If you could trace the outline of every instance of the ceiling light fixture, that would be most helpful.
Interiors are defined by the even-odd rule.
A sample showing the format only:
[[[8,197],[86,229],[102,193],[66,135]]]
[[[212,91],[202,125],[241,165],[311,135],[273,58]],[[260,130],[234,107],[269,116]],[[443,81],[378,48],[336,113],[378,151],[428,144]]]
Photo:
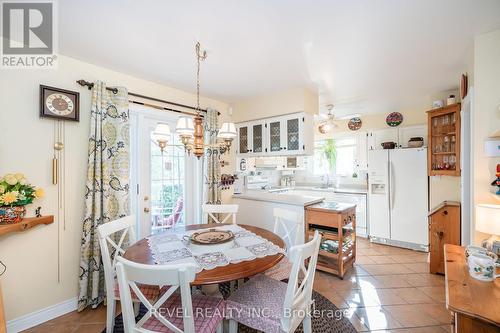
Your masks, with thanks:
[[[326,134],[330,132],[333,128],[338,128],[338,124],[334,121],[335,117],[332,113],[334,106],[333,104],[328,104],[326,106],[328,110],[327,120],[321,123],[318,127],[319,132],[322,134]]]
[[[182,144],[187,152],[191,153],[198,158],[202,157],[204,154],[205,147],[209,147],[218,148],[221,154],[228,152],[234,139],[237,135],[235,123],[229,122],[225,122],[217,132],[217,139],[222,139],[214,145],[204,145],[204,132],[203,119],[201,115],[200,100],[200,72],[201,62],[205,60],[207,56],[206,50],[201,50],[201,45],[197,41],[195,49],[197,60],[197,78],[196,76],[197,90],[196,97],[197,99],[196,114],[194,118],[182,116],[178,119],[176,125],[176,132],[179,136]],[[167,145],[171,135],[169,124],[159,123],[156,127],[153,133],[153,139],[156,141],[162,152]]]

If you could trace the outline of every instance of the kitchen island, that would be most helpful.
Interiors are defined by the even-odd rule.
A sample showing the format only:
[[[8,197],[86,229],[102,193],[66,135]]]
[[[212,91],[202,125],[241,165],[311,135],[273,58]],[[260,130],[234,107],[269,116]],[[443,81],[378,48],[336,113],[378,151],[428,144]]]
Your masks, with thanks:
[[[305,227],[306,239],[311,239],[317,230],[321,235],[321,242],[317,265],[316,269],[338,275],[342,280],[348,269],[352,268],[356,257],[356,205],[346,203],[322,202],[317,204],[312,205],[305,207]]]
[[[272,231],[274,228],[273,208],[281,208],[297,212],[304,222],[298,236],[299,243],[303,243],[305,231],[304,226],[305,222],[304,217],[304,209],[311,205],[323,202],[325,198],[321,195],[315,196],[289,193],[285,192],[270,192],[263,190],[248,190],[241,194],[235,194],[232,198],[232,203],[239,205],[239,210],[237,218],[238,223],[256,226]]]

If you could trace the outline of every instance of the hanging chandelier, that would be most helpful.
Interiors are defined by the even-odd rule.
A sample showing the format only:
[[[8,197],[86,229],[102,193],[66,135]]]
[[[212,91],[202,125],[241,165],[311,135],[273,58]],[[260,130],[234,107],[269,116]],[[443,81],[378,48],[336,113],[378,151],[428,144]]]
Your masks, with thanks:
[[[192,117],[183,116],[178,119],[175,132],[179,137],[184,148],[189,154],[193,153],[198,159],[204,155],[206,147],[218,148],[221,154],[229,152],[232,142],[237,135],[235,123],[229,122],[225,122],[217,131],[217,139],[219,139],[216,144],[208,145],[204,144],[204,134],[203,117],[201,116],[200,99],[200,72],[201,62],[205,60],[207,56],[206,50],[201,50],[200,42],[197,42],[195,48],[197,61],[196,92],[197,103],[196,108],[196,115]],[[162,151],[166,147],[171,134],[168,124],[159,123],[156,127],[153,133],[153,137]]]

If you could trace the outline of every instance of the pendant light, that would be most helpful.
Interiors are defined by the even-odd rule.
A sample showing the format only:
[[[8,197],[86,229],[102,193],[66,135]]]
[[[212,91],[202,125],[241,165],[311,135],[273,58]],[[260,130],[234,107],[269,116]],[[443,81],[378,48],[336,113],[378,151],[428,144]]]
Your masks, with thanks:
[[[176,133],[179,135],[181,142],[188,153],[191,153],[198,158],[204,155],[205,144],[204,143],[204,132],[203,119],[200,113],[200,68],[201,62],[205,60],[207,56],[206,50],[201,51],[201,46],[199,42],[196,43],[195,49],[197,60],[197,75],[196,79],[197,87],[197,91],[196,95],[197,99],[197,111],[194,118],[186,117],[180,117],[177,122],[176,127]],[[216,144],[219,146],[221,153],[228,152],[232,142],[237,135],[235,124],[230,122],[222,123],[221,127],[218,131],[217,138],[222,140],[221,144]]]

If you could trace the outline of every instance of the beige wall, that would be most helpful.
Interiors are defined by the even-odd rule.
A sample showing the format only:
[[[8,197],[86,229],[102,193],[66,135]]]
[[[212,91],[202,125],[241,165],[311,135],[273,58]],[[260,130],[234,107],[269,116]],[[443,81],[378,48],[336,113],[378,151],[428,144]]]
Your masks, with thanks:
[[[239,122],[258,119],[304,111],[313,114],[318,113],[318,98],[316,94],[306,89],[298,88],[277,93],[250,99],[239,101],[233,104],[233,113],[232,118],[234,122]]]
[[[500,163],[500,158],[489,158],[484,156],[484,143],[485,139],[500,130],[500,30],[475,37],[474,68],[474,88],[475,94],[474,99],[473,132],[474,164],[473,177],[474,205],[482,203],[495,203],[500,204],[500,198],[492,193],[494,189],[490,184],[494,180],[496,164]],[[480,233],[476,231],[475,240],[476,243],[488,236]]]
[[[39,118],[39,85],[43,84],[81,92],[81,119],[79,123],[67,122],[66,127],[66,174],[67,184],[65,196],[66,202],[66,230],[57,222],[51,225],[39,227],[24,233],[13,234],[0,238],[0,260],[6,264],[8,270],[1,278],[7,321],[77,296],[77,285],[79,273],[80,241],[82,224],[84,184],[87,162],[87,140],[89,133],[90,91],[77,85],[74,80],[83,78],[90,81],[98,79],[106,81],[110,85],[122,85],[127,87],[130,91],[187,104],[195,105],[195,95],[69,58],[60,56],[58,70],[3,70],[0,75],[0,174],[15,172],[24,172],[32,183],[45,188],[46,198],[28,207],[28,216],[32,216],[35,208],[40,204],[43,214],[57,214],[56,195],[56,187],[51,184],[51,167],[53,131],[53,121]],[[205,107],[212,107],[226,114],[227,104],[218,101],[203,98],[201,104]],[[61,236],[61,282],[57,282],[58,230]]]

